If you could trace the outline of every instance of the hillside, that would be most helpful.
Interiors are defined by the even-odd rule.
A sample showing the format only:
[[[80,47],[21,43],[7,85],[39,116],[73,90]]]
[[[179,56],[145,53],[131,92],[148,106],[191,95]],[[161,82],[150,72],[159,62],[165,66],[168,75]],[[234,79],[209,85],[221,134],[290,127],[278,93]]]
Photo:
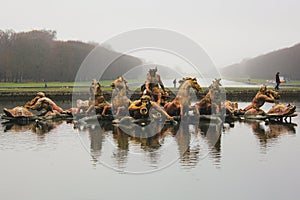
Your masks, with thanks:
[[[249,78],[266,79],[274,79],[276,72],[279,71],[281,75],[289,79],[300,80],[300,43],[291,47],[282,49],[265,54],[254,58],[245,60],[240,63],[235,64],[225,67],[220,70],[222,75],[222,76],[229,77]]]
[[[74,81],[78,70],[86,56],[96,47],[96,44],[86,43],[79,41],[62,41],[56,40],[56,31],[48,30],[35,30],[27,32],[21,32],[17,33],[11,30],[4,31],[0,30],[0,82],[30,82],[34,81],[39,82],[44,80],[48,82],[53,81]],[[107,79],[111,79],[116,78],[117,75],[121,75],[133,66],[141,65],[142,61],[138,58],[122,54],[103,47],[99,47],[100,50],[110,57],[120,57],[116,62],[112,63],[108,70],[102,75]]]

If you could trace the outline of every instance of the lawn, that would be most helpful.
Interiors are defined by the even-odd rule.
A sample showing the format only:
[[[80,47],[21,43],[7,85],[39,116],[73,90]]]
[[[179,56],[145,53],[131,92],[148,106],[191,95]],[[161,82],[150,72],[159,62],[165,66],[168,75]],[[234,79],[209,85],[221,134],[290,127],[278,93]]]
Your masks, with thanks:
[[[46,83],[42,82],[29,82],[23,83],[5,82],[0,82],[0,87],[44,87]],[[74,82],[47,82],[47,86],[50,87],[72,87],[74,86]],[[102,86],[106,86],[106,87],[110,86],[113,81],[114,80],[103,80],[99,81]],[[84,82],[76,82],[76,86],[89,86],[91,85],[91,81],[88,81]],[[128,80],[128,84],[144,82],[141,80]]]
[[[275,81],[275,78],[274,80],[258,79],[243,78],[239,78],[225,77],[226,80],[230,80],[232,81],[245,83],[250,84],[254,84],[259,85],[266,84],[270,83],[267,81]],[[291,80],[289,81],[282,84],[283,85],[300,85],[300,80]]]
[[[72,92],[74,86],[79,87],[74,90],[79,91],[88,91],[90,84],[91,86],[91,81],[87,81],[89,82],[76,82],[76,84],[73,83],[75,82],[47,82],[47,87],[45,87],[45,83],[43,82],[30,82],[22,83],[4,82],[0,82],[0,91],[8,91],[6,92],[12,91],[10,92],[19,91],[25,92],[28,91],[57,91],[68,92]],[[102,86],[102,91],[111,90],[111,84],[114,80],[104,80],[99,82]],[[134,83],[140,82],[142,80],[129,80],[128,82],[129,84]],[[135,87],[130,89],[135,90]]]
[[[47,88],[45,88],[45,82],[36,82],[18,83],[4,82],[0,82],[0,91],[5,92],[13,92],[20,91],[24,92],[29,91],[51,91],[72,92],[73,90],[74,82],[47,82]],[[259,86],[265,82],[265,80],[259,79],[251,79],[251,83],[259,84],[255,87],[225,87],[226,91],[242,91],[257,90]],[[281,91],[297,90],[298,92],[300,89],[300,87],[285,87],[286,84],[291,85],[300,86],[300,80],[294,80],[287,83],[281,85]],[[86,82],[77,82],[75,85],[80,87],[74,90],[78,91],[88,91],[90,84],[91,86],[91,81]],[[103,91],[112,90],[110,86],[113,80],[105,80],[100,82]],[[128,80],[128,84],[137,83],[142,83],[142,80]],[[246,79],[230,79],[234,81],[245,82],[248,80]],[[206,91],[208,87],[202,87],[203,90]],[[136,90],[138,88],[129,88],[132,90]],[[173,87],[169,89],[174,90]],[[179,89],[176,87],[175,91]]]

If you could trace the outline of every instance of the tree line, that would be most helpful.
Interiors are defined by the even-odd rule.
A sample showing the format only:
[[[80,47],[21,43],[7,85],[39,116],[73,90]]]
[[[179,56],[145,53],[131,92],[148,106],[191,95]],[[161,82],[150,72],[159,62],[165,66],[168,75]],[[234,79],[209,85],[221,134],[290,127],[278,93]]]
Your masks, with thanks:
[[[276,72],[280,72],[281,75],[288,79],[300,80],[300,69],[299,71],[300,63],[300,43],[293,46],[275,51],[250,59],[245,60],[240,63],[234,64],[226,67],[221,70],[222,75],[229,77],[241,77],[250,78],[269,79],[274,80]]]
[[[53,81],[74,81],[77,72],[82,62],[85,58],[96,46],[96,44],[86,43],[79,41],[62,41],[56,40],[56,36],[57,32],[52,30],[34,30],[26,32],[19,32],[17,33],[12,30],[0,30],[0,82],[39,82],[44,81],[48,82]],[[142,63],[140,59],[130,56],[120,54],[124,59],[117,63],[119,65],[112,66],[106,73],[104,77],[110,80],[123,72],[118,67],[121,65],[127,66],[127,70],[131,65],[135,66]],[[105,51],[114,54],[118,53],[111,50],[105,49]]]

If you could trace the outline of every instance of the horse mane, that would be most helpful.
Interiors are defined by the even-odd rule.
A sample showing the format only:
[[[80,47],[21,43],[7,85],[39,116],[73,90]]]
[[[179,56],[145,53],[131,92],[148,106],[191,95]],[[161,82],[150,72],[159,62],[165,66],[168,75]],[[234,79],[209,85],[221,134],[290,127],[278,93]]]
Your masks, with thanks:
[[[180,85],[179,85],[178,89],[182,89],[181,88],[184,84],[185,82],[186,84],[186,81],[194,79],[190,77],[185,77],[180,80],[179,81]]]
[[[125,77],[120,76],[120,77],[124,83],[125,84],[125,88],[122,88],[126,90],[126,93],[130,90],[127,84],[129,82],[125,79],[123,78]]]
[[[117,88],[114,88],[118,90],[113,90],[119,94],[123,95],[127,95],[127,94],[129,90],[129,86],[128,88],[127,82],[122,76],[118,76],[112,84],[113,86],[114,82],[119,81],[121,82],[122,89],[121,87],[118,88],[116,84],[115,87]]]
[[[221,78],[217,79],[213,80],[213,81],[209,87],[208,86],[209,90],[218,89],[219,89],[219,86],[222,86],[220,82],[221,80]]]

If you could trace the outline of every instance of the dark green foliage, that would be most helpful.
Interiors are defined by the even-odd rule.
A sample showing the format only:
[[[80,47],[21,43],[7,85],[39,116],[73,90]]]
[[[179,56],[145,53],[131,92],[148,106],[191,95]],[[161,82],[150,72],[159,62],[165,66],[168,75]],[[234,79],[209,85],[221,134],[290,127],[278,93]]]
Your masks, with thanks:
[[[85,58],[96,46],[96,44],[85,43],[78,41],[61,41],[55,40],[56,36],[56,31],[46,30],[35,30],[27,32],[21,32],[17,33],[11,30],[4,31],[0,30],[0,82],[23,82],[34,81],[39,82],[44,81],[48,82],[53,81],[60,81],[69,82],[74,81],[77,72],[81,64]],[[142,62],[139,59],[129,56],[124,55],[125,58],[117,66],[113,67],[103,76],[109,79],[117,78],[115,72],[123,73],[121,69],[117,69],[121,66],[126,66],[127,71],[131,63],[137,64]],[[117,52],[105,49],[110,54],[117,54]]]

